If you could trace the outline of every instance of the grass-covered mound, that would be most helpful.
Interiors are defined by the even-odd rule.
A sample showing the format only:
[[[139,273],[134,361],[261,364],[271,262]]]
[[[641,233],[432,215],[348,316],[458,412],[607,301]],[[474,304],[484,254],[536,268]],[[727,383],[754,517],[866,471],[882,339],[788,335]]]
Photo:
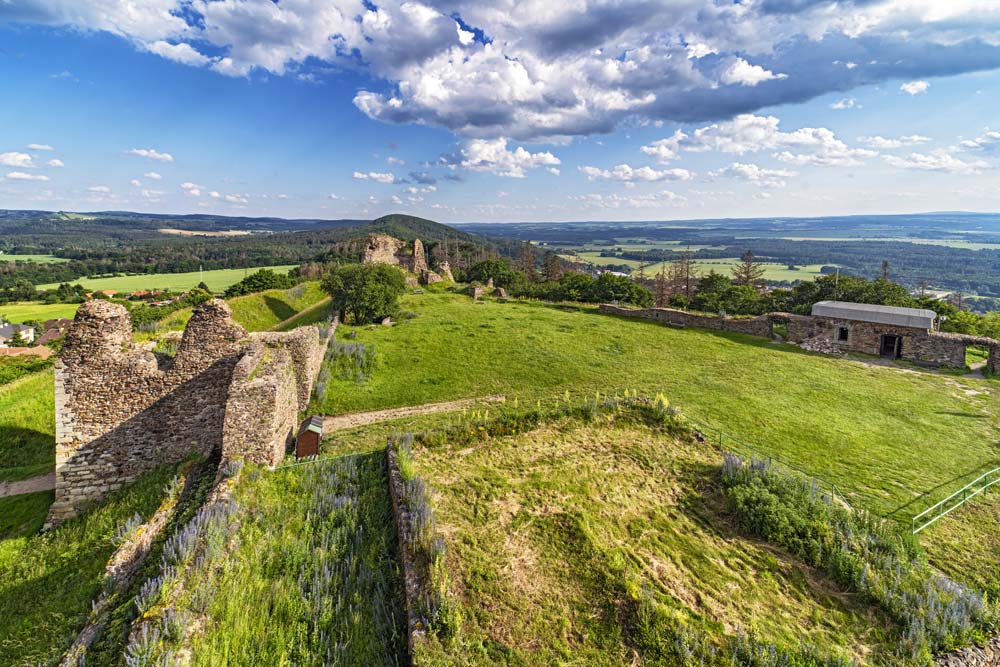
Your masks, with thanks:
[[[445,541],[445,561],[458,610],[447,608],[445,638],[427,640],[418,649],[416,665],[562,665],[683,664],[686,647],[711,646],[721,658],[789,654],[801,665],[847,664],[836,660],[864,660],[890,652],[898,637],[898,627],[883,611],[838,588],[833,581],[787,553],[742,536],[727,512],[720,473],[721,451],[692,439],[669,418],[651,420],[649,411],[628,410],[586,418],[567,417],[498,435],[491,426],[463,430],[459,436],[417,437],[412,446],[412,466],[429,487],[436,530]],[[737,664],[782,664],[763,661]]]
[[[56,664],[83,625],[91,608],[91,603],[101,588],[107,561],[116,548],[115,534],[136,512],[145,520],[155,511],[166,494],[165,487],[174,473],[171,468],[161,468],[109,497],[90,511],[61,525],[51,532],[0,539],[0,663],[6,667],[35,667],[40,664]],[[32,500],[4,499],[0,510]]]
[[[0,386],[0,480],[20,480],[50,472],[54,466],[54,386],[53,373],[51,369],[24,376]]]

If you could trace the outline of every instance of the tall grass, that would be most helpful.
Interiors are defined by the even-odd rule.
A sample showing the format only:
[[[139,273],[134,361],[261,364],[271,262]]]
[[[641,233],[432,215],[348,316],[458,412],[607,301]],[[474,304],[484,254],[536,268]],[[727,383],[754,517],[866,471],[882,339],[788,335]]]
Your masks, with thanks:
[[[376,354],[374,345],[362,343],[345,343],[334,340],[329,343],[315,388],[315,395],[319,401],[325,398],[328,385],[331,380],[348,380],[358,383],[365,382],[371,377],[376,365]]]
[[[251,664],[284,665],[403,665],[400,586],[395,559],[395,540],[383,460],[374,455],[325,460],[273,473],[252,469],[245,472],[234,493],[234,502],[243,508],[238,518],[239,529],[215,549],[201,550],[205,532],[194,525],[178,534],[164,550],[164,573],[177,568],[176,581],[147,594],[161,596],[147,615],[149,629],[133,633],[127,666],[158,665],[180,651],[190,652],[192,665]],[[162,603],[165,590],[181,591],[167,606]],[[211,534],[212,518],[204,518]]]
[[[934,654],[968,644],[1000,630],[1000,610],[980,593],[940,575],[927,565],[912,535],[902,532],[897,525],[863,512],[848,511],[806,480],[776,473],[766,462],[743,459],[727,452],[722,468],[728,508],[742,530],[783,546],[813,566],[822,568],[846,590],[857,592],[882,608],[900,624],[901,630],[896,657],[905,665],[929,664]]]

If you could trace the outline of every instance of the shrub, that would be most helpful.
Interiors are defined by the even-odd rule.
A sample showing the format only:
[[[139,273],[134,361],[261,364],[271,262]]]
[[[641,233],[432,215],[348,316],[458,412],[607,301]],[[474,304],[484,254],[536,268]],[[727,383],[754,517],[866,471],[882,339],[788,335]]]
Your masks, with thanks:
[[[261,269],[249,275],[239,282],[226,289],[225,296],[229,297],[240,296],[275,289],[290,289],[294,284],[292,278],[285,274],[280,274],[270,269]]]

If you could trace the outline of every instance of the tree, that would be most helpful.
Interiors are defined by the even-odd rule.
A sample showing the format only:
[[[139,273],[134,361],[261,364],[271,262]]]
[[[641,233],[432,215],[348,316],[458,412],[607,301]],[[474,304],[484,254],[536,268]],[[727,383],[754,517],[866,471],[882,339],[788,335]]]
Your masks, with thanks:
[[[533,246],[530,242],[526,242],[520,247],[519,258],[519,268],[525,275],[529,281],[534,281],[536,272]]]
[[[15,328],[13,332],[12,338],[10,340],[10,347],[25,347],[28,345],[28,341],[19,328]]]
[[[507,263],[504,259],[488,259],[479,262],[468,269],[464,277],[469,281],[477,281],[485,283],[492,278],[495,286],[507,288],[511,287],[517,280],[519,276]]]
[[[544,276],[546,281],[559,281],[565,272],[560,259],[554,252],[546,251],[544,258]]]
[[[597,302],[617,302],[626,303],[642,307],[647,307],[653,304],[653,297],[649,290],[624,276],[619,276],[609,273],[602,273],[593,283],[588,291],[586,301]]]
[[[208,286],[204,281],[202,281],[198,283],[197,288],[198,289],[208,293],[211,294],[212,292]]]
[[[743,254],[740,259],[740,263],[733,267],[732,271],[734,284],[742,286],[747,286],[758,289],[763,285],[763,277],[765,270],[761,263],[756,262],[752,251],[748,249]]]
[[[249,275],[239,282],[229,287],[225,292],[225,297],[231,297],[260,292],[272,289],[289,289],[294,285],[293,280],[286,274],[279,274],[270,269],[261,269]]]
[[[699,272],[697,266],[694,261],[693,253],[689,249],[680,254],[680,258],[673,263],[672,267],[674,275],[674,294],[683,294],[688,301],[693,297],[695,285],[699,279]]]
[[[570,272],[565,274],[559,281],[559,290],[558,299],[568,301],[586,301],[594,283],[594,279],[590,276],[586,274],[574,272]]]
[[[336,268],[323,279],[322,288],[331,296],[333,308],[341,314],[343,320],[349,312],[353,317],[355,322],[360,324],[374,322],[392,314],[398,309],[399,297],[406,291],[406,281],[404,273],[397,267],[384,264],[350,264]]]
[[[669,286],[665,269],[661,268],[660,272],[656,273],[654,292],[654,305],[659,308],[666,307],[671,296]]]

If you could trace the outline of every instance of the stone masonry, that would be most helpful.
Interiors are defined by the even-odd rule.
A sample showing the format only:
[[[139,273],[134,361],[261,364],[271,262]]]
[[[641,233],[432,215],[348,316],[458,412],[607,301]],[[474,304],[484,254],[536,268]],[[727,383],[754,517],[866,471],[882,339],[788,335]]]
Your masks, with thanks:
[[[420,239],[414,239],[413,244],[412,255],[406,251],[406,242],[386,234],[370,234],[367,239],[363,256],[362,263],[381,263],[399,266],[409,273],[417,274],[419,283],[425,285],[433,284],[445,280],[454,281],[449,265],[445,261],[440,265],[439,272],[432,271],[427,261],[427,255],[423,244]]]
[[[102,300],[92,300],[80,306],[55,369],[56,467],[56,496],[46,523],[53,526],[159,465],[178,461],[192,454],[208,455],[216,451],[271,466],[281,459],[275,442],[292,434],[298,412],[306,408],[327,340],[321,341],[314,326],[285,333],[249,334],[232,320],[229,305],[215,298],[196,308],[185,330],[175,358],[162,359],[133,345],[130,316],[124,307]]]
[[[723,317],[664,308],[624,308],[608,304],[600,304],[599,309],[602,313],[657,321],[674,326],[729,331],[771,339],[775,323],[787,323],[787,341],[799,344],[811,339],[821,339],[834,349],[879,355],[881,335],[901,336],[901,358],[921,365],[963,368],[966,364],[965,349],[971,345],[982,345],[990,350],[986,368],[995,373],[1000,372],[1000,342],[989,338],[937,332],[920,329],[852,320],[841,320],[824,317],[783,313],[769,313],[753,317]],[[839,340],[838,332],[842,328],[848,329],[848,340]]]

